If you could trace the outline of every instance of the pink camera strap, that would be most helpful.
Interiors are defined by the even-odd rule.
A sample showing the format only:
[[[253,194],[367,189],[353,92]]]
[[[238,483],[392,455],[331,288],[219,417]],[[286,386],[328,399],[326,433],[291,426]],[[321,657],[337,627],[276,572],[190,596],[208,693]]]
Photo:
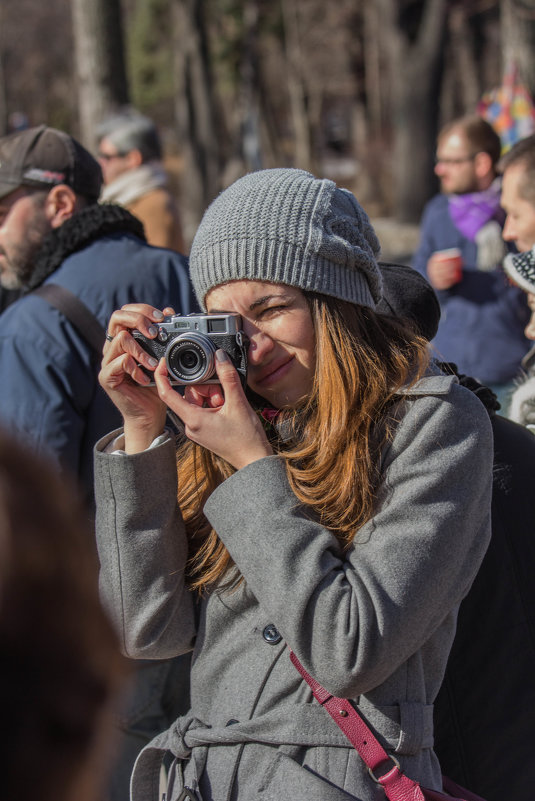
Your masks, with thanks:
[[[443,778],[445,792],[422,788],[419,783],[405,776],[394,756],[387,753],[349,700],[335,697],[307,673],[294,653],[289,649],[291,661],[310,687],[315,698],[326,710],[354,747],[366,765],[373,781],[382,786],[389,801],[460,801],[464,799],[474,801],[484,801],[478,796],[460,787],[446,777]],[[384,762],[387,767],[387,772],[380,776],[376,776],[376,771]],[[462,799],[456,794],[462,795]]]

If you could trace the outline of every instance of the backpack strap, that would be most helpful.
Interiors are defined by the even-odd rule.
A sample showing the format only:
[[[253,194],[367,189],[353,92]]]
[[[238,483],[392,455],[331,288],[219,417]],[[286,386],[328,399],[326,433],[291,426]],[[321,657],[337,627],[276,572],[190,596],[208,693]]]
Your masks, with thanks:
[[[72,323],[79,333],[93,349],[100,355],[105,341],[105,331],[95,316],[82,301],[67,288],[51,283],[38,286],[31,294],[37,295],[43,298],[52,306],[60,311]]]

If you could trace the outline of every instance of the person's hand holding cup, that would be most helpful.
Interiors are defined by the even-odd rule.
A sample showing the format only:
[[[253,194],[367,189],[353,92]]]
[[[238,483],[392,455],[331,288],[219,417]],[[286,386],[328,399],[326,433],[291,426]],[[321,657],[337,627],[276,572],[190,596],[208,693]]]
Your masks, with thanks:
[[[434,252],[428,261],[427,266],[428,279],[435,290],[445,290],[450,288],[462,280],[463,270],[463,262],[460,250],[457,248],[452,248]]]

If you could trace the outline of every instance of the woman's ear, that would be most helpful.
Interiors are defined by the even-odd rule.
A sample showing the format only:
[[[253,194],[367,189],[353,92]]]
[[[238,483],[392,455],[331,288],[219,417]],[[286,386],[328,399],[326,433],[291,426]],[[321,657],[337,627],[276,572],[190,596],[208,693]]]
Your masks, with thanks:
[[[58,228],[68,219],[73,215],[76,209],[77,198],[75,192],[68,186],[64,184],[60,184],[52,188],[47,196],[45,203],[45,213],[49,221],[52,228]]]

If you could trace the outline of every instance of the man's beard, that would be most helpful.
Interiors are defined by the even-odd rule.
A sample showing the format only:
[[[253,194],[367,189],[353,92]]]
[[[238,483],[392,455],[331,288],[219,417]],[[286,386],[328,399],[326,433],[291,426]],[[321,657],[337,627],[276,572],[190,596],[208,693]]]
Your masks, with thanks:
[[[8,247],[8,253],[0,246],[0,256],[4,256],[4,268],[0,273],[0,283],[4,288],[9,290],[25,288],[29,283],[34,269],[35,261],[45,238],[51,232],[50,224],[43,209],[36,209],[31,223],[28,227],[25,238],[21,241]]]
[[[468,178],[462,182],[458,182],[452,185],[447,183],[445,186],[442,180],[440,182],[441,192],[444,194],[466,194],[478,192],[478,186],[476,178]]]

